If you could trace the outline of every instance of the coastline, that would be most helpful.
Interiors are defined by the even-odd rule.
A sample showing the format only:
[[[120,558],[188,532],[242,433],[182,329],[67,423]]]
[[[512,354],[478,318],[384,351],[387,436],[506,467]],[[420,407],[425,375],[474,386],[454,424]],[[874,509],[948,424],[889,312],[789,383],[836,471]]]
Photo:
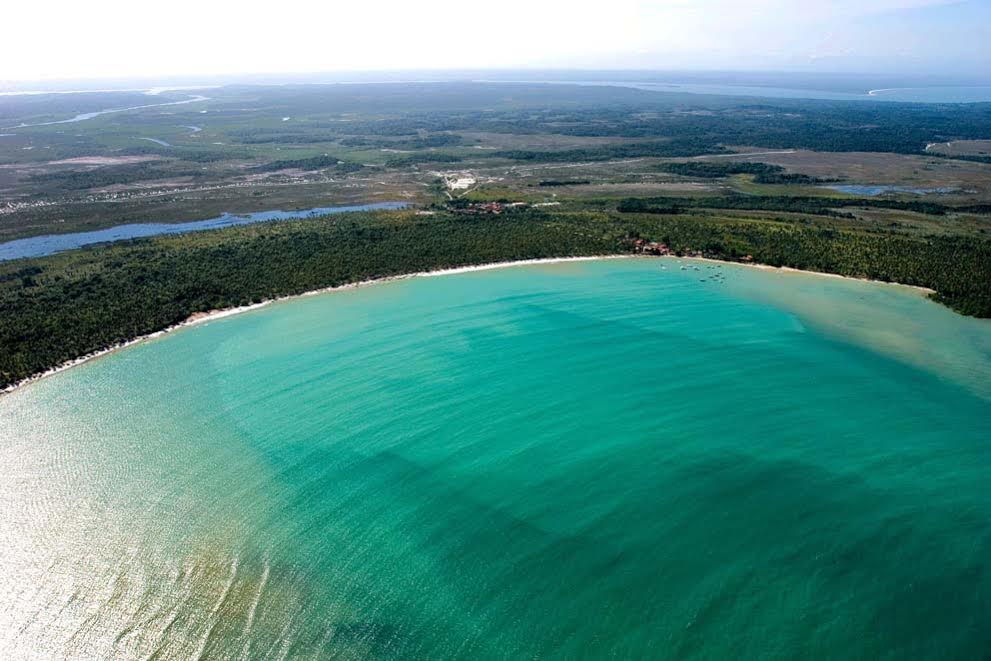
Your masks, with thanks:
[[[173,332],[223,318],[262,308],[277,303],[295,299],[419,277],[431,277],[497,269],[517,266],[627,258],[631,256],[626,254],[612,254],[612,255],[545,258],[487,263],[472,266],[454,267],[382,277],[312,290],[296,294],[277,297],[257,303],[241,306],[193,313],[186,319],[163,329],[134,338],[105,349],[98,350],[59,365],[11,384],[0,390],[0,398],[27,385],[142,342],[155,339]]]
[[[811,275],[864,282],[875,284],[895,286],[915,290],[927,296],[935,294],[936,290],[923,286],[906,284],[897,282],[872,279],[863,277],[847,276],[839,274],[819,271],[807,270],[784,266],[779,267],[766,264],[730,261],[699,257],[671,257],[675,259],[686,259],[721,264],[733,264],[768,271],[785,273]]]
[[[637,254],[621,253],[593,256],[578,256],[494,262],[469,266],[453,267],[389,276],[322,288],[296,294],[277,297],[257,303],[236,307],[193,313],[187,319],[158,331],[146,334],[104,349],[87,354],[11,384],[0,390],[0,398],[32,383],[142,342],[155,339],[182,329],[247,312],[285,301],[390,282],[420,277],[433,277],[499,269],[520,266],[618,259],[641,258],[658,259]],[[753,263],[738,262],[700,257],[685,257],[667,256],[668,259],[681,259],[723,264],[739,265],[769,271],[820,276],[910,288],[928,296],[936,292],[926,287],[847,276],[838,274]]]

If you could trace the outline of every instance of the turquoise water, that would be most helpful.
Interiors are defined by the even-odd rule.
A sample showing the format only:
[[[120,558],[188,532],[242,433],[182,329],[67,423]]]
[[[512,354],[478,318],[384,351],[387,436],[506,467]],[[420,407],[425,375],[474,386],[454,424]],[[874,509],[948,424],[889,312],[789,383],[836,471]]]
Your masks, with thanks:
[[[991,642],[991,324],[956,315],[906,288],[676,260],[623,259],[525,267],[398,281],[291,301],[180,331],[39,381],[0,399],[0,658],[534,658],[982,658]]]

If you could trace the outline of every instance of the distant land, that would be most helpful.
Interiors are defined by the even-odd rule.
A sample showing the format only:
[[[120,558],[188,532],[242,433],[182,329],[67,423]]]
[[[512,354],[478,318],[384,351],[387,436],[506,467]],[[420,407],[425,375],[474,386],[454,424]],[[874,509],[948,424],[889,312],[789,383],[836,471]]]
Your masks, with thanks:
[[[116,91],[190,89],[227,85],[454,82],[512,82],[589,84],[626,86],[663,91],[718,95],[839,100],[855,100],[866,99],[914,102],[991,102],[991,77],[959,76],[781,72],[690,71],[544,69],[494,70],[346,71],[320,73],[161,77],[145,79],[97,79],[37,81],[0,81],[0,95],[49,92]]]

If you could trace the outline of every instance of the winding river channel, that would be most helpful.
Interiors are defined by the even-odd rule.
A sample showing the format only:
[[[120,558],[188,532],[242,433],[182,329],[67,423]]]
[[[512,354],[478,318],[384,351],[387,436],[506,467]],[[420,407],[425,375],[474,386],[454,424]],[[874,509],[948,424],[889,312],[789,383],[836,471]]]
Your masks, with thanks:
[[[225,213],[211,219],[172,223],[140,223],[120,225],[105,229],[85,232],[43,235],[0,243],[0,261],[44,256],[82,247],[87,245],[167,234],[176,234],[270,221],[308,218],[332,214],[360,211],[401,209],[409,205],[402,202],[381,202],[368,204],[315,208],[291,211],[273,210],[242,214]]]

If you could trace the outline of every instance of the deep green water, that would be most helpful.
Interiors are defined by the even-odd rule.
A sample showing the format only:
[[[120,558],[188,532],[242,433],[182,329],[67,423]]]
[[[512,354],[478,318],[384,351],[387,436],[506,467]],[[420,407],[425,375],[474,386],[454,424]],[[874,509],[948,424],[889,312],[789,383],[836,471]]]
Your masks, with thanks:
[[[515,268],[394,282],[278,304],[150,341],[27,386],[0,401],[0,658],[455,658],[986,658],[991,645],[991,323],[961,317],[904,288],[727,266],[682,270],[674,260],[630,259]]]

